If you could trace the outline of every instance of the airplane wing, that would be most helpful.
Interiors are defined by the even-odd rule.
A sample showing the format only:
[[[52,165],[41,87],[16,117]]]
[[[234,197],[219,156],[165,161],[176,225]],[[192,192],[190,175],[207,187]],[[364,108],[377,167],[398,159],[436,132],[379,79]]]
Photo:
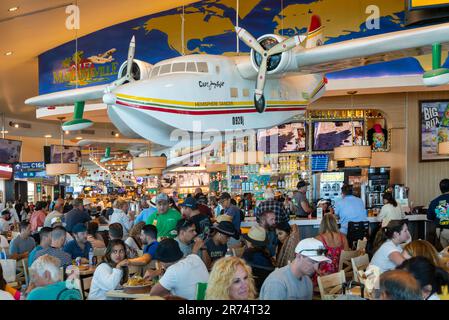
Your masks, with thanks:
[[[443,51],[449,49],[449,23],[442,24],[403,31],[394,32],[352,40],[344,41],[333,44],[324,45],[308,49],[303,49],[294,53],[297,66],[296,71],[302,73],[326,73],[402,58],[412,56],[424,55],[432,52],[432,44],[441,42]]]
[[[31,105],[42,106],[56,106],[61,105],[72,104],[77,101],[83,101],[100,99],[104,96],[104,91],[109,84],[110,83],[106,84],[76,89],[66,90],[34,97],[25,100],[25,104]]]

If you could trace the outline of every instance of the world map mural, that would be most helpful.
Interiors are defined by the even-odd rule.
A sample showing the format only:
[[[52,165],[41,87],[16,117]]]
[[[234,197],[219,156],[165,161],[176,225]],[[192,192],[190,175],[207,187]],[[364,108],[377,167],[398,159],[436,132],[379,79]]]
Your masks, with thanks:
[[[236,23],[236,0],[209,0],[195,3],[184,8],[185,25],[184,30],[184,49],[181,35],[182,7],[128,21],[95,32],[78,39],[78,52],[74,40],[39,55],[39,94],[113,82],[117,77],[120,66],[126,60],[130,38],[136,36],[136,51],[135,58],[153,64],[165,59],[176,57],[185,54],[237,55],[236,34],[234,30]],[[238,24],[256,37],[269,33],[273,33],[288,37],[298,34],[306,33],[311,16],[315,14],[319,15],[324,26],[325,44],[329,44],[352,39],[412,28],[404,26],[404,1],[381,0],[374,3],[379,12],[379,28],[371,28],[367,20],[372,21],[372,0],[353,0],[349,1],[333,0],[240,0]],[[409,75],[420,74],[431,67],[431,56],[414,57],[331,73],[326,76],[331,79]],[[249,54],[249,48],[240,40],[239,45],[239,54]],[[443,58],[447,66],[447,52]]]

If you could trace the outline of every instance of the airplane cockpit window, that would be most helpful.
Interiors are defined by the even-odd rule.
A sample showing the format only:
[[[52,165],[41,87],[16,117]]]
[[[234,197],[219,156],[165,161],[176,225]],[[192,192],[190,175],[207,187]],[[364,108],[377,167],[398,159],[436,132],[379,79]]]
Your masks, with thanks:
[[[208,73],[208,66],[206,62],[197,62],[198,73],[199,72],[204,73]]]
[[[171,69],[171,64],[164,64],[166,65],[162,65],[160,71],[159,75],[160,74],[163,74],[170,73]]]
[[[179,62],[181,63],[174,63],[172,67],[172,72],[185,72],[185,70],[186,64],[183,62]]]
[[[151,73],[151,77],[153,77],[157,76],[159,72],[160,66],[156,66],[158,67],[154,67]]]
[[[196,64],[193,62],[187,62],[186,71],[189,72],[197,72]]]

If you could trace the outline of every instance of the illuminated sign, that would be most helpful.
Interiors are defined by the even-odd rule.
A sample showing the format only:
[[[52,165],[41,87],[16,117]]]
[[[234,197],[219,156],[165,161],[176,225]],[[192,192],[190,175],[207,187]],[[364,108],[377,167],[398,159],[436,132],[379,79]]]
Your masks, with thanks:
[[[447,6],[449,5],[449,1],[445,0],[409,0],[409,9],[411,10],[428,8],[433,7]]]
[[[324,182],[325,182],[344,181],[344,172],[327,172],[321,174],[321,181]]]

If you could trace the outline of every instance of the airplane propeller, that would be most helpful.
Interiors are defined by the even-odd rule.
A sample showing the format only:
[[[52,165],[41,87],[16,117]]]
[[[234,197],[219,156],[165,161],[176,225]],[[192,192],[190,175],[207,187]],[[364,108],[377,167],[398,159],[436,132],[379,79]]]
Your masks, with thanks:
[[[123,84],[128,81],[129,82],[134,81],[134,79],[132,76],[132,68],[134,59],[135,51],[135,36],[133,36],[130,42],[129,48],[128,51],[128,55],[126,68],[127,72],[124,76],[117,80],[116,80],[106,87],[105,92],[106,94],[111,92],[112,89]]]
[[[254,98],[254,102],[256,110],[260,113],[264,111],[266,104],[263,91],[264,89],[266,77],[268,59],[273,55],[285,52],[290,50],[296,46],[301,43],[298,35],[288,38],[277,44],[268,50],[265,50],[253,36],[249,32],[244,29],[239,27],[235,27],[235,29],[239,38],[252,49],[261,55],[262,59],[259,67]]]

